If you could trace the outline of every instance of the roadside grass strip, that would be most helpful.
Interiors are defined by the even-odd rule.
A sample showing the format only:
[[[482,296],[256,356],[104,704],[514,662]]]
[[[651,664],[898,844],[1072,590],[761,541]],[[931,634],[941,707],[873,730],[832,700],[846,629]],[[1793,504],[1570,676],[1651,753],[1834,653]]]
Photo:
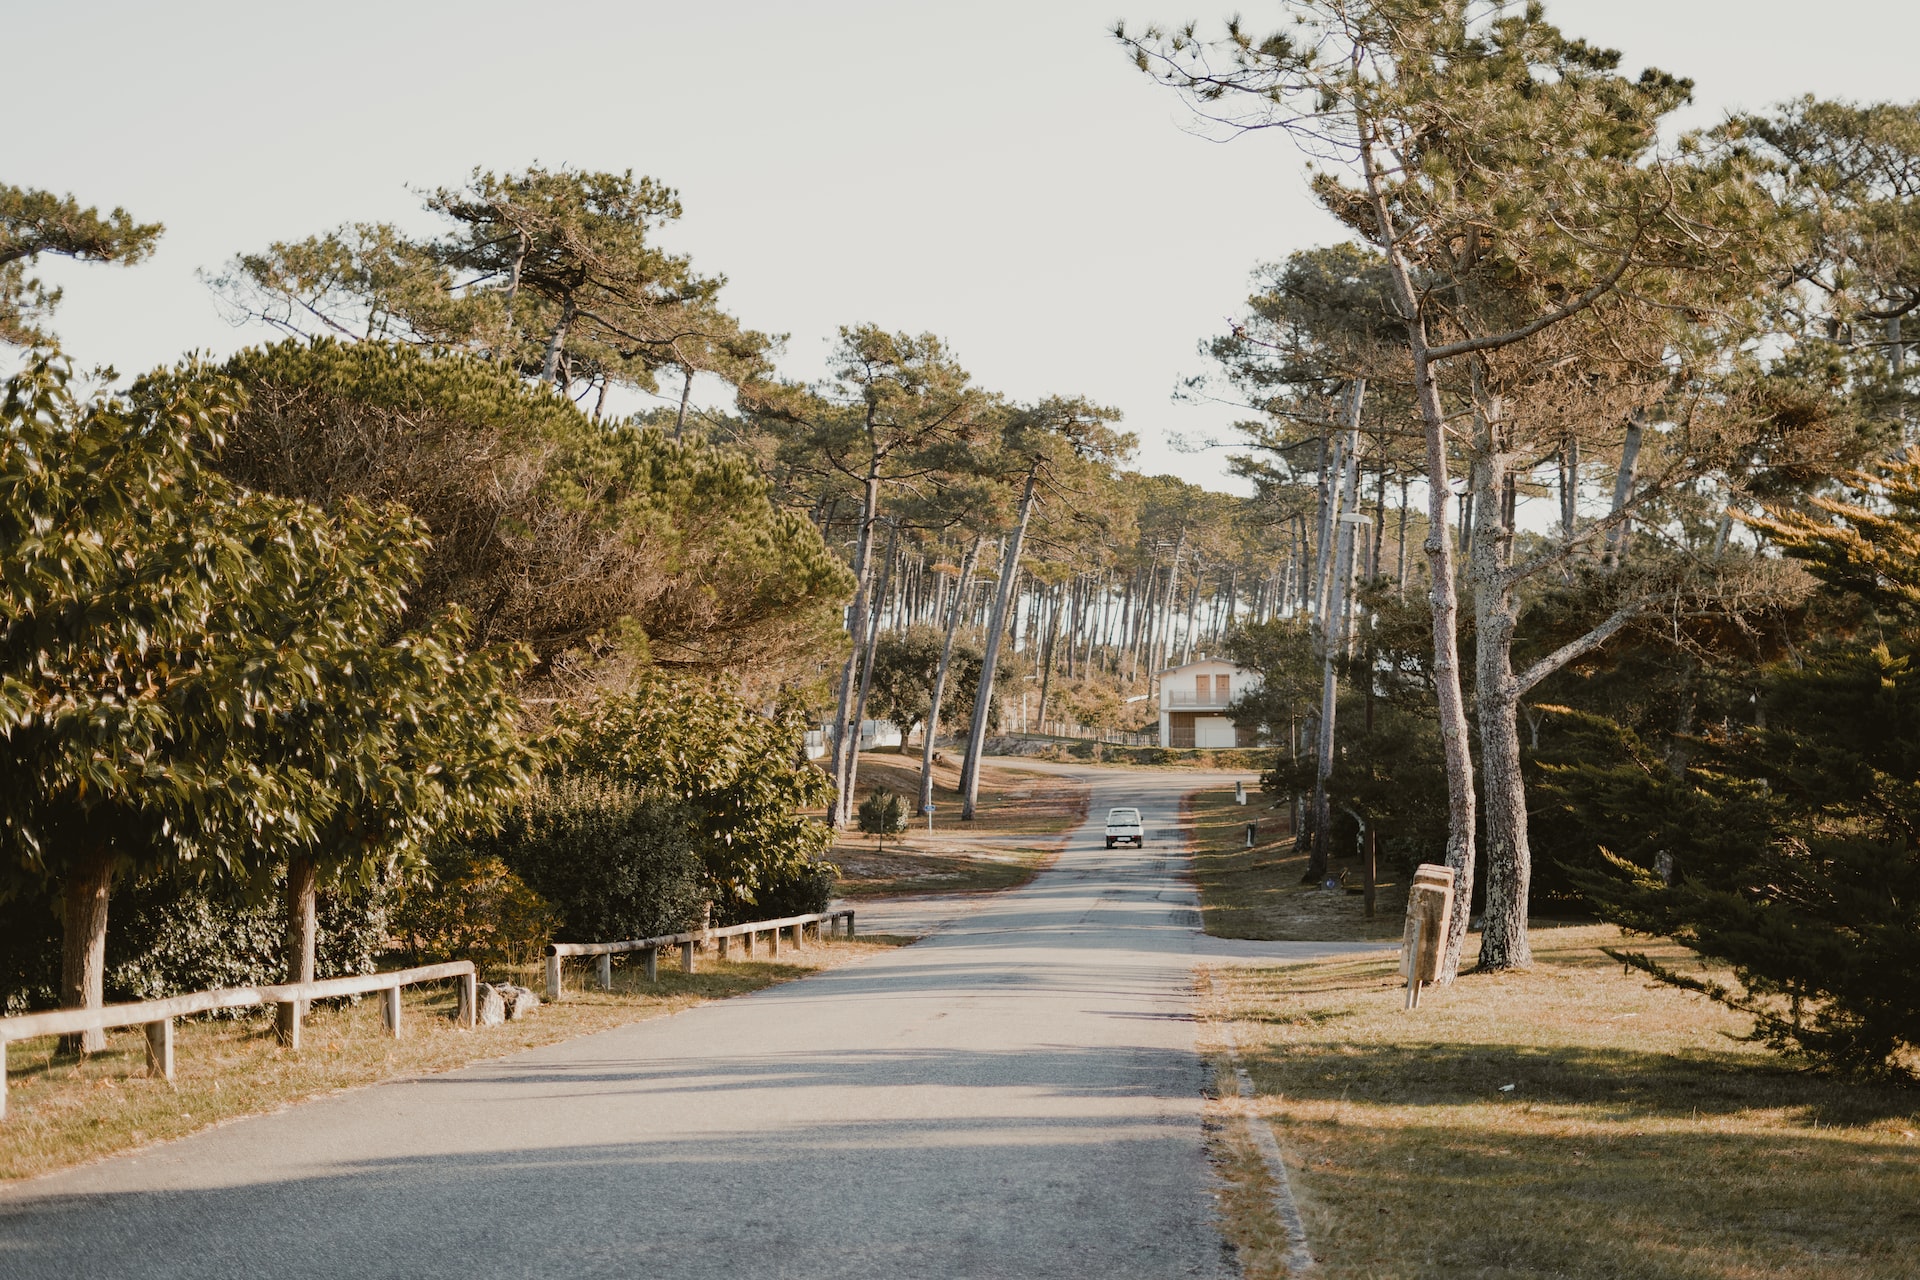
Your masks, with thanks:
[[[1400,941],[1407,890],[1398,873],[1383,860],[1377,870],[1376,919],[1366,921],[1360,895],[1299,883],[1308,859],[1296,849],[1285,807],[1271,808],[1274,800],[1249,787],[1245,806],[1235,804],[1232,787],[1196,791],[1185,801],[1184,812],[1192,839],[1192,872],[1199,891],[1205,931],[1212,936],[1258,940],[1361,941]],[[1337,849],[1329,869],[1357,888],[1361,884],[1362,866],[1352,849]],[[1246,848],[1245,827],[1257,822],[1255,846]]]
[[[274,1037],[272,1009],[243,1018],[188,1018],[177,1022],[175,1082],[147,1077],[144,1035],[139,1027],[108,1032],[108,1051],[85,1058],[55,1054],[55,1037],[19,1041],[9,1045],[9,1115],[0,1128],[0,1180],[35,1176],[174,1138],[235,1118],[268,1112],[321,1095],[398,1077],[438,1072],[756,991],[883,952],[912,938],[871,935],[783,950],[780,961],[708,961],[694,975],[661,965],[658,983],[646,982],[639,961],[615,964],[613,990],[600,990],[588,965],[566,974],[565,998],[503,1025],[462,1032],[451,1021],[457,995],[452,989],[410,988],[404,994],[405,1037],[397,1041],[385,1034],[378,997],[316,1006],[308,1016],[302,1050],[288,1051]],[[543,991],[543,971],[537,964],[511,973],[483,975]]]
[[[1343,957],[1284,967],[1213,966],[1202,977],[1216,1054],[1234,1042],[1254,1099],[1240,1104],[1256,1126],[1272,1125],[1320,1276],[1335,1278],[1441,1276],[1709,1280],[1913,1277],[1920,1249],[1920,1092],[1896,1085],[1818,1076],[1740,1039],[1746,1021],[1696,996],[1626,973],[1599,950],[1622,936],[1609,925],[1538,928],[1532,971],[1462,977],[1452,986],[1429,988],[1418,1011],[1405,1011],[1396,955]],[[1274,1189],[1251,1142],[1222,1151],[1223,1215],[1249,1276],[1285,1275],[1286,1233],[1270,1204]],[[1671,964],[1700,969],[1687,951],[1660,940],[1633,940]]]

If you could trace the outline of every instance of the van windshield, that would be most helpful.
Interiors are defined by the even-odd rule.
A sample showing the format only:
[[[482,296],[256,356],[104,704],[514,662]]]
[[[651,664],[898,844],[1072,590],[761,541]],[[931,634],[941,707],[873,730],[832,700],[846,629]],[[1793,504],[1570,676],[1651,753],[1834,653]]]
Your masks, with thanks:
[[[1139,810],[1132,808],[1117,808],[1109,811],[1108,823],[1137,823],[1139,819]]]

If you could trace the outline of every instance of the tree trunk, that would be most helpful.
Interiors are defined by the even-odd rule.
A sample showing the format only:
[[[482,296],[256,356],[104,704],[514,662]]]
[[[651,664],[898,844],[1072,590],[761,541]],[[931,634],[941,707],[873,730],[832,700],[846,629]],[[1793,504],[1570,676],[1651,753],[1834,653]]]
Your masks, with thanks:
[[[1425,327],[1410,269],[1391,239],[1387,256],[1396,303],[1405,326],[1414,375],[1415,390],[1424,428],[1429,495],[1429,526],[1425,546],[1430,569],[1430,609],[1433,622],[1434,682],[1449,801],[1449,831],[1445,862],[1455,873],[1455,894],[1446,952],[1437,979],[1450,983],[1457,971],[1470,915],[1476,856],[1476,799],[1465,702],[1460,678],[1457,627],[1458,599],[1451,539],[1448,535],[1449,468],[1445,411],[1427,347]],[[1391,214],[1377,193],[1374,204],[1384,227],[1391,228]],[[1364,156],[1372,183],[1371,155]]]
[[[1008,540],[994,612],[989,625],[962,772],[962,819],[969,821],[975,817],[980,767],[991,704],[993,680],[1018,570],[1026,530],[1035,498],[1038,466],[1029,471],[1018,510],[1016,526]]]
[[[62,1007],[99,1008],[104,1004],[104,959],[113,863],[110,853],[103,847],[73,863],[62,888],[63,919],[61,993]],[[103,1028],[62,1036],[59,1045],[60,1052],[89,1054],[104,1051],[107,1041]]]
[[[682,438],[688,412],[692,382],[694,378],[694,370],[688,366],[684,371],[683,390],[679,401],[674,434],[674,439],[678,440]]]
[[[873,526],[876,516],[881,483],[876,472],[867,475],[853,569],[856,580],[856,590],[848,621],[848,633],[852,643],[841,676],[831,754],[832,776],[838,791],[832,811],[833,826],[843,829],[852,818],[853,808],[850,794],[843,788],[848,773],[847,754],[858,750],[858,727],[856,723],[850,736],[847,731],[848,717],[852,711],[862,646],[867,624]]]
[[[1528,923],[1530,861],[1525,794],[1520,755],[1518,689],[1511,656],[1519,609],[1507,574],[1513,537],[1504,500],[1511,461],[1505,450],[1499,397],[1488,397],[1475,406],[1475,467],[1477,521],[1468,570],[1476,611],[1476,706],[1481,748],[1483,815],[1485,831],[1486,900],[1478,968],[1482,971],[1527,967],[1531,962]]]
[[[1046,637],[1042,645],[1042,675],[1038,709],[1036,717],[1040,734],[1046,735],[1046,714],[1049,702],[1055,655],[1059,637],[1064,600],[1056,600]]]
[[[974,540],[962,560],[958,581],[954,589],[942,651],[931,695],[923,742],[920,794],[921,811],[933,803],[933,781],[931,773],[941,706],[957,633],[963,614],[964,602],[985,538],[980,534]]]
[[[1408,569],[1407,540],[1409,481],[1403,476],[1400,487],[1400,500],[1397,537],[1396,591],[1398,600],[1404,600]]]
[[[852,719],[853,749],[846,755],[844,792],[851,818],[857,783],[859,741],[871,685],[882,618],[890,586],[897,541],[897,525],[890,523],[889,540],[875,597],[878,603],[866,632],[861,638],[861,672]]]
[[[1348,583],[1351,576],[1356,541],[1354,524],[1341,518],[1346,507],[1356,500],[1359,463],[1361,411],[1366,389],[1364,378],[1354,383],[1348,408],[1349,426],[1347,440],[1334,456],[1341,473],[1328,485],[1327,524],[1333,532],[1330,580],[1325,595],[1325,613],[1320,627],[1323,673],[1316,746],[1316,769],[1311,826],[1313,834],[1307,867],[1301,883],[1317,883],[1327,875],[1331,851],[1330,799],[1328,783],[1333,763],[1337,717],[1337,656],[1343,651]]]
[[[1628,421],[1609,514],[1617,517],[1630,500],[1636,472],[1637,456],[1642,443],[1643,425],[1640,414],[1636,412]],[[1604,564],[1616,567],[1626,550],[1630,520],[1622,519],[1606,532],[1603,556]]]
[[[285,899],[284,981],[291,983],[312,982],[316,977],[317,922],[317,867],[312,857],[294,857],[289,861]],[[306,1002],[301,1001],[298,1016],[290,1005],[280,1005],[277,1015],[277,1023],[283,1039],[291,1037],[292,1031],[290,1019],[304,1014]]]
[[[569,297],[563,304],[562,313],[551,334],[544,356],[540,380],[553,382],[555,386],[563,386],[561,371],[561,358],[567,334],[575,315],[575,305]]]

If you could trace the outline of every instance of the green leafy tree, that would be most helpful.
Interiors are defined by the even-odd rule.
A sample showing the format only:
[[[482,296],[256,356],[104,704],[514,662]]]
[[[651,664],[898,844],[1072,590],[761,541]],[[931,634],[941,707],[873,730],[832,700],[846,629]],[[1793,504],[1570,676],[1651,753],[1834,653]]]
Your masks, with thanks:
[[[138,224],[120,207],[103,217],[96,208],[82,208],[73,197],[0,183],[0,341],[36,346],[52,340],[42,326],[61,300],[62,290],[51,289],[29,274],[43,255],[132,265],[149,256],[164,228],[159,224]]]
[[[468,653],[457,617],[392,638],[423,539],[419,527],[396,513],[353,508],[334,521],[305,504],[239,490],[206,465],[239,408],[237,388],[200,366],[149,376],[122,395],[75,401],[59,358],[40,355],[9,382],[0,414],[0,563],[0,774],[12,780],[0,802],[0,892],[53,887],[63,896],[62,1001],[91,1006],[101,1003],[109,897],[116,878],[172,871],[259,882],[289,864],[289,976],[312,976],[315,877],[363,878],[418,858],[426,834],[484,820],[485,809],[526,782],[530,758],[514,730],[520,707],[507,692],[520,667],[513,654]],[[77,1046],[95,1050],[104,1038],[89,1034]]]
[[[912,627],[882,636],[877,645],[869,709],[902,725],[901,751],[905,753],[907,732],[913,724],[927,724],[936,686],[941,680],[943,658],[947,661],[952,694],[964,700],[972,698],[981,667],[979,649],[962,642],[949,654],[944,632],[931,627]]]
[[[829,803],[831,782],[804,758],[802,723],[793,715],[764,716],[737,695],[714,685],[649,675],[631,691],[560,712],[554,750],[560,769],[571,775],[602,779],[690,806],[698,835],[706,891],[722,919],[750,919],[753,906],[779,894],[785,885],[814,877],[833,838],[832,828],[808,815]]]

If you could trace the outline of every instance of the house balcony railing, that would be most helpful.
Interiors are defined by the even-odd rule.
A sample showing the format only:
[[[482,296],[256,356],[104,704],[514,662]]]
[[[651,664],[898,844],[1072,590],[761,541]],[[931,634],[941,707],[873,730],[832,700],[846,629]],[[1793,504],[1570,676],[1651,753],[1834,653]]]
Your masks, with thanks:
[[[1162,707],[1172,710],[1226,709],[1232,702],[1236,694],[1213,691],[1203,694],[1195,690],[1167,690],[1162,692]]]

